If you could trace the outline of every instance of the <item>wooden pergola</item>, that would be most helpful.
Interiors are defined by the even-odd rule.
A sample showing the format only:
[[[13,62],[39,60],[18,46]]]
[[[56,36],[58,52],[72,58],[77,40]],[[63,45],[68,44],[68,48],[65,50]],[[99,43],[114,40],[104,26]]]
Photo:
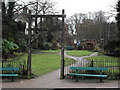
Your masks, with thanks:
[[[60,15],[31,15],[31,11],[29,11],[28,18],[29,22],[28,20],[28,55],[27,66],[28,76],[31,77],[31,44],[34,40],[38,38],[42,30],[43,31],[53,31],[49,29],[45,29],[41,27],[42,25],[42,19],[45,18],[54,18],[54,17],[58,18],[62,18],[62,28],[61,32],[62,30],[61,44],[61,68],[60,75],[60,79],[64,79],[64,30],[65,32],[64,25],[64,21],[66,16],[64,12],[64,8],[62,11],[62,14]],[[32,20],[32,18],[35,18],[35,28],[31,28]],[[37,19],[40,18],[40,28],[37,27]],[[32,30],[37,30],[38,31],[33,37],[32,35]]]

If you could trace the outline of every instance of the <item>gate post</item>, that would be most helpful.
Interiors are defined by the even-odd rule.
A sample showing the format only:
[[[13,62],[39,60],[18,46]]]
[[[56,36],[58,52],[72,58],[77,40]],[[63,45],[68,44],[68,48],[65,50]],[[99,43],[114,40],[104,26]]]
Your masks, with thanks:
[[[64,16],[65,18],[64,12],[64,8],[62,11],[62,27],[63,31],[62,31],[61,44],[61,68],[60,75],[60,79],[64,79]]]
[[[31,78],[31,37],[32,33],[31,28],[31,11],[29,9],[29,15],[28,20],[29,18],[28,25],[28,54],[27,67],[27,72],[28,78]]]

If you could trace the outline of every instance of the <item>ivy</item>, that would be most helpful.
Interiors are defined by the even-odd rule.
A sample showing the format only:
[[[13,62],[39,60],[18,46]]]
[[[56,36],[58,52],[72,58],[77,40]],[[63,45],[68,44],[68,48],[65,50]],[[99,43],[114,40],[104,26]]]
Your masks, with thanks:
[[[3,39],[2,42],[2,52],[6,53],[10,53],[11,51],[19,49],[19,47],[16,43],[8,41],[7,39]]]

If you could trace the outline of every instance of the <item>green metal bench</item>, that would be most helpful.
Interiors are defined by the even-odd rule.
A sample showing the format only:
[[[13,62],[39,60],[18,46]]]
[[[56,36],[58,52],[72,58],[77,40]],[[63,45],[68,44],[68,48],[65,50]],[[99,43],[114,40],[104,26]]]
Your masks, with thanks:
[[[0,74],[0,76],[8,76],[12,77],[12,82],[14,79],[14,77],[20,75],[18,74],[14,74],[15,69],[16,70],[19,70],[19,67],[3,67],[1,68],[0,69],[0,70],[4,71],[4,70],[8,71],[12,71],[12,73],[10,74]]]
[[[68,73],[68,75],[71,75],[76,76],[76,82],[78,82],[78,76],[82,76],[95,77],[100,77],[100,82],[102,82],[102,78],[104,78],[108,76],[106,75],[102,75],[102,71],[107,71],[108,69],[109,68],[101,67],[70,67],[71,70],[76,70],[76,73]],[[95,70],[100,71],[100,75],[88,74],[80,74],[79,75],[78,70]]]

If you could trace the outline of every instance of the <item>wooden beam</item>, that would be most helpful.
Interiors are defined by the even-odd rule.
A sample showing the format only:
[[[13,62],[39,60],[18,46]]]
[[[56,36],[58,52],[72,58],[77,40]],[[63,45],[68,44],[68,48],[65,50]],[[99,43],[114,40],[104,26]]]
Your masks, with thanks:
[[[66,15],[37,15],[37,16],[38,17],[45,18],[49,18],[56,17],[60,18],[58,17],[66,17]],[[32,19],[34,17],[36,17],[36,16],[36,15],[32,15],[31,14]]]
[[[50,32],[54,31],[52,32],[57,31],[62,31],[62,28],[55,29],[53,28],[49,29],[48,27],[48,29],[40,28],[31,28],[31,30],[44,31],[52,31]]]

